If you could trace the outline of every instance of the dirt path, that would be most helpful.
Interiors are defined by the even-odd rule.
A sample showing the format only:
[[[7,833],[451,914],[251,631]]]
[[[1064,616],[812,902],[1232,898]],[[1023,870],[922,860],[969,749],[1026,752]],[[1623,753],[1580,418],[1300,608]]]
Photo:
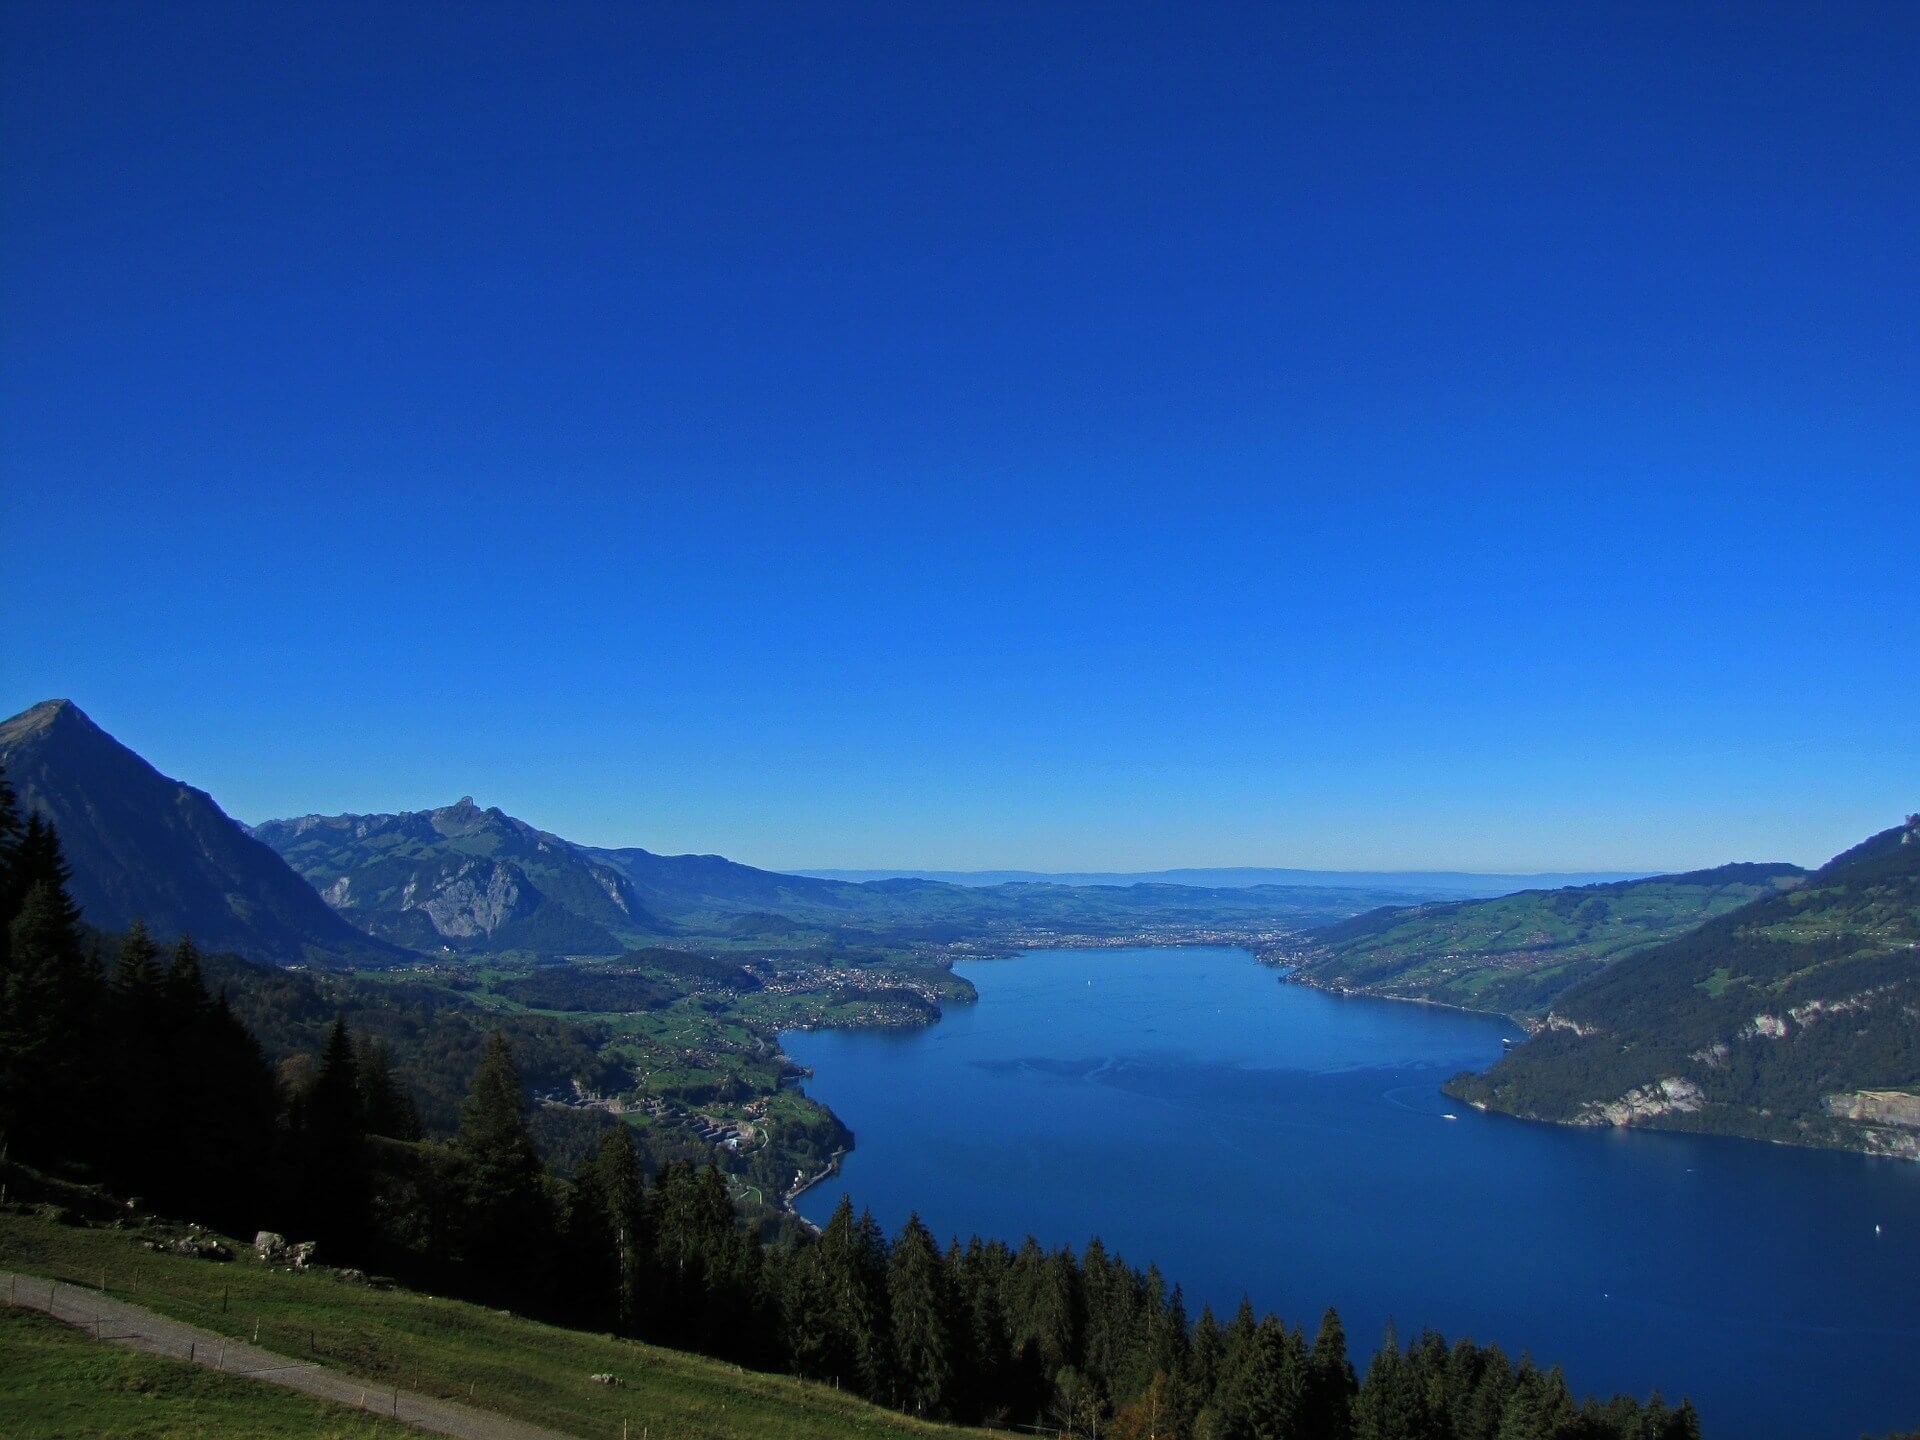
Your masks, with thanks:
[[[282,1386],[464,1440],[566,1440],[570,1437],[476,1408],[359,1379],[308,1361],[300,1361],[157,1314],[98,1292],[23,1274],[0,1271],[0,1293],[11,1295],[14,1304],[39,1310],[106,1341]]]

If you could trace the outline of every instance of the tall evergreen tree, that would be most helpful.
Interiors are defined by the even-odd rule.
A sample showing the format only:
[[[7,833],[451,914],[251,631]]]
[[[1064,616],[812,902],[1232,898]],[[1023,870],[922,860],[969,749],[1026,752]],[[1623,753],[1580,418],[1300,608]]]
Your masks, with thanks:
[[[359,1102],[365,1128],[368,1133],[404,1140],[418,1140],[423,1133],[415,1103],[394,1072],[386,1047],[376,1038],[364,1035],[356,1039],[354,1056]]]
[[[1352,1433],[1352,1405],[1359,1386],[1348,1356],[1343,1326],[1336,1311],[1330,1306],[1323,1316],[1309,1355],[1301,1400],[1301,1433],[1329,1440],[1348,1440]]]
[[[82,916],[80,909],[71,897],[71,871],[63,856],[54,824],[36,812],[28,816],[13,850],[14,880],[21,896],[36,886],[46,886],[55,907],[52,922],[72,937],[77,951]]]
[[[1013,1352],[1010,1328],[999,1288],[1009,1258],[1003,1244],[990,1247],[975,1235],[963,1250],[955,1242],[946,1258],[955,1315],[957,1394],[954,1411],[965,1419],[999,1421],[1015,1413],[1015,1397],[1011,1395]]]
[[[363,1243],[369,1218],[371,1179],[353,1039],[343,1017],[336,1017],[311,1085],[302,1098],[298,1169],[303,1178],[297,1198],[306,1229],[332,1249],[352,1249]]]
[[[343,1016],[337,1016],[329,1034],[315,1078],[306,1098],[307,1125],[310,1136],[327,1143],[339,1136],[349,1137],[357,1145],[364,1132],[358,1082],[358,1069],[353,1040]]]
[[[1269,1314],[1247,1329],[1244,1322],[1251,1314],[1249,1306],[1245,1317],[1237,1316],[1235,1326],[1230,1329],[1230,1361],[1216,1407],[1220,1440],[1291,1440],[1295,1431],[1305,1346],[1279,1321]]]
[[[124,936],[109,983],[117,1002],[129,1008],[136,1023],[145,1024],[153,1020],[152,1012],[161,1000],[163,975],[159,961],[160,952],[143,922],[136,917]]]
[[[98,983],[79,947],[62,893],[43,881],[30,886],[10,927],[9,967],[0,980],[0,1130],[17,1151],[44,1161],[69,1157],[92,1107],[81,1091],[89,1054],[90,999]]]
[[[95,1063],[98,1074],[122,1073],[136,1082],[122,1087],[101,1119],[112,1141],[103,1148],[111,1181],[164,1201],[174,1188],[176,1159],[166,1134],[178,1120],[180,1075],[170,1069],[164,984],[158,948],[144,925],[137,917],[123,938],[108,983],[108,1020],[96,1042],[104,1048]]]
[[[916,1415],[935,1417],[947,1415],[953,1394],[955,1344],[947,1276],[938,1247],[917,1214],[912,1214],[893,1242],[888,1269],[888,1295],[892,1326],[896,1396],[900,1407]]]
[[[79,911],[67,890],[69,874],[53,827],[36,814],[29,817],[6,848],[7,882],[11,889],[5,968],[0,974],[0,1132],[17,1151],[45,1161],[87,1154],[96,1133],[92,1033],[98,1005],[99,969],[81,947]]]
[[[1558,1366],[1543,1374],[1524,1356],[1515,1372],[1497,1434],[1498,1440],[1561,1440],[1576,1433],[1579,1415]]]
[[[1388,1322],[1380,1349],[1375,1353],[1356,1398],[1353,1414],[1355,1440],[1426,1440],[1427,1426],[1423,1399],[1414,1383],[1391,1321]]]
[[[4,984],[4,978],[10,964],[12,922],[18,913],[24,890],[19,872],[18,853],[22,830],[16,794],[6,776],[4,766],[0,766],[0,984]]]
[[[464,1260],[501,1296],[522,1307],[533,1303],[540,1287],[535,1284],[552,1254],[553,1226],[543,1181],[544,1171],[529,1131],[523,1086],[505,1037],[497,1030],[489,1036],[461,1112],[453,1147],[459,1207],[458,1230]]]
[[[1219,1383],[1225,1352],[1224,1336],[1209,1304],[1204,1304],[1194,1326],[1189,1351],[1190,1359],[1189,1366],[1194,1386],[1204,1404],[1211,1404]]]
[[[586,1253],[588,1293],[600,1295],[608,1319],[620,1332],[631,1333],[635,1327],[649,1250],[644,1185],[630,1129],[622,1124],[608,1128],[592,1157],[580,1169],[576,1179],[575,1225]]]
[[[201,1018],[210,1005],[198,949],[188,935],[183,934],[175,945],[165,985],[167,1007],[176,1026],[192,1026]]]
[[[817,1249],[830,1317],[829,1376],[875,1399],[886,1396],[892,1375],[891,1343],[887,1290],[887,1249],[884,1236],[868,1211],[855,1218],[850,1201],[843,1197],[822,1233]]]

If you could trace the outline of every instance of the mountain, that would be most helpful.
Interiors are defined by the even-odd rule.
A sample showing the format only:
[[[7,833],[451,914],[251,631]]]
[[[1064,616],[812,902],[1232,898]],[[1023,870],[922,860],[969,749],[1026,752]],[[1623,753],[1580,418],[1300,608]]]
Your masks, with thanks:
[[[339,915],[381,939],[427,951],[613,954],[636,942],[670,933],[673,927],[652,914],[623,874],[557,837],[465,797],[454,804],[429,811],[361,815],[309,816],[264,822],[251,832],[309,881]]]
[[[613,848],[579,847],[582,854],[621,873],[644,904],[657,913],[683,922],[760,913],[840,918],[868,910],[872,892],[865,885],[761,870],[717,855],[662,855],[635,847]]]
[[[1039,883],[1073,886],[1127,886],[1147,884],[1209,889],[1276,887],[1330,890],[1355,889],[1439,899],[1491,897],[1528,889],[1546,889],[1639,879],[1650,873],[1637,871],[1512,874],[1441,871],[1338,871],[1264,867],[1178,868],[1143,872],[1045,872],[1018,870],[965,871],[805,869],[788,872],[803,877],[856,882],[896,879],[927,880],[972,887],[987,887],[1013,883]]]
[[[1751,903],[1665,943],[1629,956],[1558,997],[1540,1030],[1484,1074],[1455,1077],[1448,1090],[1467,1102],[1524,1116],[1582,1125],[1651,1125],[1920,1157],[1920,820],[1919,814],[1838,856],[1795,888]]]
[[[1022,883],[978,888],[910,879],[855,883],[768,872],[714,855],[662,855],[642,849],[580,847],[468,798],[438,810],[386,815],[313,816],[265,822],[252,831],[311,882],[339,913],[376,936],[418,949],[474,953],[613,954],[648,938],[670,935],[785,945],[892,945],[1009,935],[1044,926],[1075,934],[1123,934],[1149,926],[1295,927],[1345,916],[1367,905],[1412,898],[1403,892],[1264,886],[1221,889],[1158,885],[1104,887]]]
[[[20,796],[23,812],[39,812],[54,823],[72,872],[71,890],[88,923],[105,930],[122,931],[137,917],[160,937],[189,932],[203,945],[273,962],[388,964],[407,957],[347,925],[268,847],[253,838],[205,793],[162,774],[95,724],[69,700],[48,700],[0,724],[0,762]]]
[[[632,848],[582,850],[626,875],[645,904],[686,930],[765,938],[811,933],[848,944],[1013,936],[1045,929],[1086,936],[1125,935],[1156,927],[1195,929],[1216,926],[1240,930],[1293,929],[1351,915],[1362,908],[1422,898],[1403,890],[1266,884],[1211,887],[1149,883],[1107,885],[1020,881],[968,885],[904,875],[856,882],[760,870],[715,856],[667,856]]]
[[[1498,898],[1376,910],[1313,932],[1305,944],[1269,954],[1297,965],[1296,978],[1324,988],[1415,999],[1520,1016],[1542,1013],[1559,993],[1627,955],[1678,935],[1709,919],[1799,884],[1806,872],[1789,864],[1734,864],[1707,870],[1571,888],[1529,890]]]

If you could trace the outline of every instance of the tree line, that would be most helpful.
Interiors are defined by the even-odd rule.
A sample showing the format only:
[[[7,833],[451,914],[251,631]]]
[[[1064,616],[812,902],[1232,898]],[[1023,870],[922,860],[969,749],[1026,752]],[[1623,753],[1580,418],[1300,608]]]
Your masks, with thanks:
[[[611,1126],[569,1179],[548,1171],[533,1140],[524,1088],[503,1035],[487,1040],[451,1138],[430,1140],[380,1046],[336,1020],[316,1064],[277,1074],[223,996],[210,995],[190,939],[164,953],[139,925],[110,945],[86,939],[53,828],[35,815],[23,821],[0,774],[0,1135],[15,1157],[66,1177],[99,1182],[162,1213],[319,1240],[323,1258],[571,1326],[626,1335],[819,1380],[925,1418],[1038,1427],[1051,1434],[1137,1440],[1688,1440],[1700,1433],[1693,1407],[1627,1397],[1577,1402],[1559,1371],[1425,1330],[1403,1346],[1391,1331],[1357,1375],[1338,1315],[1329,1308],[1312,1336],[1245,1303],[1223,1324],[1207,1307],[1191,1318],[1179,1287],[1090,1241],[1080,1252],[975,1238],[942,1246],[916,1216],[892,1236],[844,1201],[818,1235],[790,1226],[771,1243],[741,1223],[719,1169],[671,1162],[649,1176],[626,1125]]]

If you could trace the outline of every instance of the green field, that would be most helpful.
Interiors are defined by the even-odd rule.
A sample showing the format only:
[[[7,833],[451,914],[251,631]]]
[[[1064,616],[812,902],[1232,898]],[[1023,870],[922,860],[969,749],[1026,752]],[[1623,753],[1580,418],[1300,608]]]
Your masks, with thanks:
[[[922,1423],[820,1385],[633,1342],[556,1328],[479,1306],[343,1280],[334,1271],[292,1272],[241,1259],[227,1265],[148,1251],[135,1231],[76,1228],[17,1211],[0,1212],[0,1267],[108,1289],[124,1299],[224,1335],[252,1339],[280,1353],[307,1355],[374,1382],[470,1403],[591,1440],[631,1433],[690,1440],[804,1440],[866,1435],[966,1436],[990,1433]],[[29,1365],[8,1364],[0,1395],[45,1390],[40,1405],[47,1429],[22,1421],[9,1434],[358,1435],[357,1420],[300,1396],[252,1395],[250,1386],[200,1390],[201,1377],[170,1366],[101,1346],[98,1375],[130,1361],[129,1377],[149,1375],[185,1429],[120,1429],[137,1390],[102,1388],[90,1409],[82,1382],[87,1356],[57,1336],[41,1348],[32,1339],[16,1341]],[[216,1429],[215,1400],[233,1409],[234,1429]],[[596,1372],[617,1375],[618,1388],[593,1383]],[[9,1336],[43,1334],[31,1321]]]
[[[0,1434],[37,1440],[109,1436],[119,1440],[199,1440],[203,1437],[256,1437],[260,1440],[367,1440],[421,1436],[429,1433],[260,1382],[95,1341],[81,1331],[33,1310],[8,1308],[0,1311]]]

